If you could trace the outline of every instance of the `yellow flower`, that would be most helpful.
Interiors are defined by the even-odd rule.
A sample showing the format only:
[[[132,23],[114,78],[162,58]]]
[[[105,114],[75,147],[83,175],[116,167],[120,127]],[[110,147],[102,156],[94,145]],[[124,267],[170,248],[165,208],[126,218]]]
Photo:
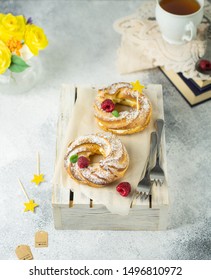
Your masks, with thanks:
[[[26,19],[21,15],[15,16],[10,13],[5,15],[4,14],[0,14],[0,40],[4,41],[6,44],[9,40],[14,39],[19,40],[19,41],[23,40],[25,31],[26,23]]]
[[[7,46],[11,52],[12,53],[16,54],[16,55],[20,56],[20,50],[22,47],[22,45],[20,41],[13,39],[11,39],[7,42]]]
[[[35,55],[38,55],[39,51],[40,50],[44,49],[48,44],[48,41],[46,36],[44,33],[43,29],[35,25],[31,24],[29,25],[27,25],[25,35],[25,43],[29,48],[31,52]]]
[[[0,74],[3,74],[7,69],[10,65],[11,63],[11,53],[8,47],[7,47],[3,41],[0,41]]]

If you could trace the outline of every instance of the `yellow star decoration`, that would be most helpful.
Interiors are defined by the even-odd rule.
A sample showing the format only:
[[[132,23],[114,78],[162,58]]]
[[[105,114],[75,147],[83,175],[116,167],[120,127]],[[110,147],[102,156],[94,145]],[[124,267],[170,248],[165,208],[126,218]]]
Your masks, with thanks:
[[[131,82],[132,87],[133,85],[133,90],[138,91],[140,93],[142,93],[142,91],[144,87],[143,84],[142,86],[138,80],[135,82]]]
[[[24,203],[24,204],[26,208],[24,209],[24,213],[25,212],[29,211],[34,212],[35,209],[33,208],[37,208],[35,207],[40,206],[33,201],[35,200],[29,200],[29,202]]]
[[[46,180],[44,180],[44,175],[43,174],[39,174],[39,175],[34,174],[34,178],[30,181],[36,184],[37,185],[38,185]]]

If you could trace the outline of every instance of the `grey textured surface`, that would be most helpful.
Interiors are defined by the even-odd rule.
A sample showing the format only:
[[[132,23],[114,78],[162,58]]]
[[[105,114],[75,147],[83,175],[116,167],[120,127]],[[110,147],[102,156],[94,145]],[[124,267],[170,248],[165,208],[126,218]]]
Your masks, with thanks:
[[[22,94],[0,92],[0,227],[0,259],[16,259],[15,249],[18,244],[27,244],[31,246],[35,259],[211,259],[211,217],[210,204],[211,190],[210,186],[211,178],[210,168],[211,158],[210,140],[211,136],[211,103],[207,102],[192,109],[158,69],[122,76],[118,74],[115,66],[116,54],[120,41],[120,36],[114,31],[112,26],[114,21],[119,18],[130,14],[138,8],[141,1],[108,1],[22,0],[6,1],[0,0],[1,12],[12,12],[16,14],[24,14],[33,18],[35,23],[43,27],[49,39],[49,47],[41,53],[45,71],[43,81],[29,92]],[[85,84],[107,84],[118,81],[131,81],[139,79],[145,84],[150,83],[158,83],[163,85],[166,127],[167,155],[171,204],[169,216],[169,229],[165,232],[55,231],[53,221],[51,203],[51,179],[53,174],[55,155],[56,127],[57,119],[59,91],[62,83]],[[17,182],[19,176],[27,189],[28,193],[40,206],[35,213],[23,213],[23,203],[25,199]],[[46,182],[37,188],[30,183],[32,175],[36,170],[36,151],[41,153],[41,170],[46,176]],[[49,247],[45,249],[34,249],[34,234],[39,228],[49,232]]]

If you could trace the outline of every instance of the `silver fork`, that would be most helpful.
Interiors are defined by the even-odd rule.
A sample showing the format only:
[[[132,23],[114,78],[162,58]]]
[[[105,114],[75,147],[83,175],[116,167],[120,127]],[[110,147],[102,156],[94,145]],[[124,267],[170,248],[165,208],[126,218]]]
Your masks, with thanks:
[[[152,132],[151,134],[150,141],[150,150],[149,155],[146,162],[144,170],[144,174],[139,182],[137,186],[138,192],[139,190],[139,195],[141,198],[145,197],[145,199],[147,198],[150,193],[151,189],[151,182],[150,178],[151,162],[154,157],[154,154],[157,142],[157,137],[156,132]]]
[[[151,174],[150,172],[152,183],[155,183],[157,186],[159,183],[160,187],[163,183],[165,178],[165,176],[164,172],[160,165],[160,159],[161,145],[160,147],[162,133],[164,125],[164,120],[160,119],[158,119],[155,121],[155,125],[157,133],[157,149],[156,158],[156,162],[155,166],[151,169]]]

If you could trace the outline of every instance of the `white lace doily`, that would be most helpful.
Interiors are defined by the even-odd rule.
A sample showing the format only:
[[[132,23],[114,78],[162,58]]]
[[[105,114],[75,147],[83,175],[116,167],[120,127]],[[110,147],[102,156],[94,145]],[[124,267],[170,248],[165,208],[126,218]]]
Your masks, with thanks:
[[[208,24],[208,21],[204,18],[201,24],[199,25],[196,39],[183,45],[172,45],[163,40],[159,28],[155,19],[155,1],[147,1],[142,4],[135,14],[117,20],[114,24],[114,29],[122,35],[121,45],[118,51],[118,55],[117,66],[120,73],[127,73],[159,67],[163,67],[167,70],[173,70],[176,72],[181,72],[188,78],[197,78],[205,80],[211,76],[201,74],[195,70],[195,63],[204,53],[206,45],[205,36],[205,31]],[[208,17],[211,15],[211,5],[205,0],[204,15]]]

